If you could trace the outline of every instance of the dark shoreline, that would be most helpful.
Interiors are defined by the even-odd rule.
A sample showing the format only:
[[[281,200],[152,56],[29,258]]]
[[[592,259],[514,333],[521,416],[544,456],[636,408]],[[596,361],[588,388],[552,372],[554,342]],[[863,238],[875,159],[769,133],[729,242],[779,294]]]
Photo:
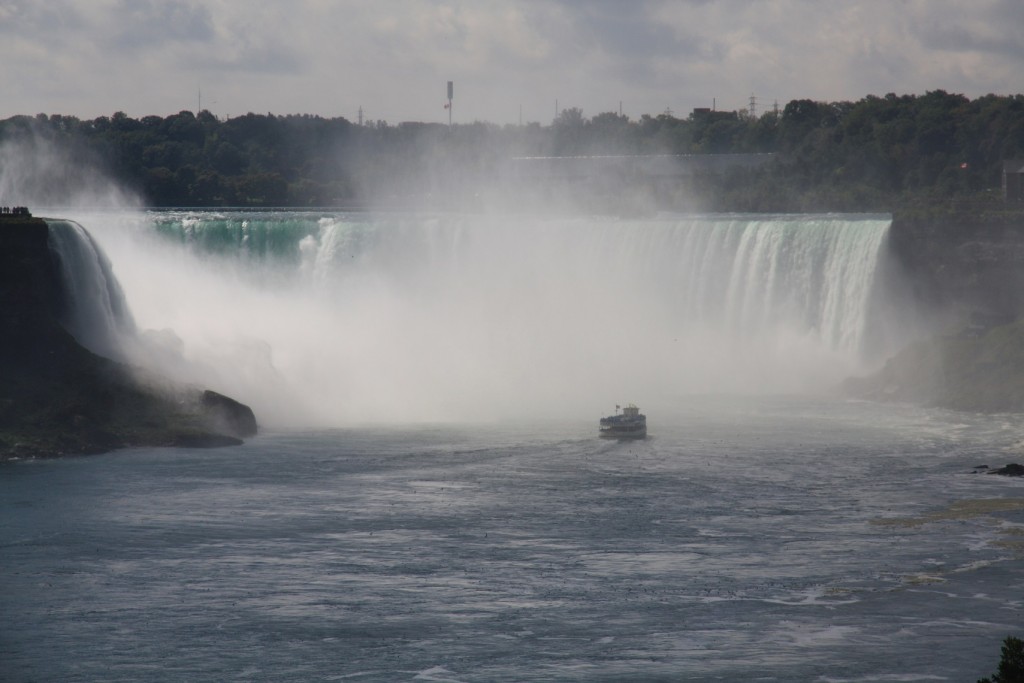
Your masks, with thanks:
[[[53,457],[100,453],[120,448],[146,446],[221,446],[242,443],[241,439],[255,434],[258,426],[250,408],[228,398],[194,387],[182,386],[100,356],[82,347],[60,323],[68,302],[56,256],[49,245],[49,225],[38,217],[4,214],[0,218],[0,329],[0,377],[0,459]]]

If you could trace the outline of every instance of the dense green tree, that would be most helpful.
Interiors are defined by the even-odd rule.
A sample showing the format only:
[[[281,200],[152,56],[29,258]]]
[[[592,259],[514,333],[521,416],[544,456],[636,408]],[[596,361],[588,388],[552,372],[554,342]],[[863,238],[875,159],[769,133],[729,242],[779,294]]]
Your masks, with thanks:
[[[228,175],[236,175],[243,172],[247,164],[247,159],[241,150],[232,143],[225,141],[218,142],[214,141],[215,150],[212,155],[208,155],[209,163],[215,171]]]
[[[995,196],[1000,186],[1003,160],[1024,157],[1024,95],[987,95],[975,100],[938,90],[919,95],[871,95],[855,102],[818,102],[801,98],[756,118],[741,112],[696,110],[684,119],[667,112],[633,119],[608,111],[588,119],[579,107],[564,108],[552,123],[500,126],[479,122],[451,126],[413,122],[389,125],[381,120],[357,127],[346,119],[301,115],[248,114],[220,121],[208,111],[133,119],[122,112],[91,120],[59,115],[16,116],[0,121],[0,144],[13,143],[21,150],[54,150],[71,171],[48,170],[54,196],[84,181],[73,165],[102,168],[110,177],[142,193],[146,202],[155,206],[293,205],[346,204],[374,200],[447,206],[479,195],[515,177],[518,186],[538,167],[512,163],[521,157],[752,153],[774,153],[770,165],[692,178],[660,179],[648,189],[625,186],[645,183],[644,177],[621,169],[596,180],[603,203],[616,206],[615,192],[658,199],[699,198],[706,206],[724,210],[883,210],[908,201]],[[537,181],[547,198],[563,192],[586,196],[586,188]]]
[[[990,677],[980,679],[977,683],[1024,683],[1024,641],[1014,637],[1009,637],[1004,640],[1001,650],[1001,659],[998,665],[997,673]]]
[[[576,156],[588,154],[587,122],[580,108],[571,107],[561,110],[552,125],[553,151],[553,156]]]

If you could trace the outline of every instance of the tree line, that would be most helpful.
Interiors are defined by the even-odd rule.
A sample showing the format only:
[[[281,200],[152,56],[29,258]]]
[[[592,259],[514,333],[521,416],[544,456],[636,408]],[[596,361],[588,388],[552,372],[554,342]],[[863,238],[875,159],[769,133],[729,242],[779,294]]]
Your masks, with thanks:
[[[739,168],[678,181],[685,191],[659,195],[669,205],[699,196],[702,209],[745,211],[886,211],[901,203],[953,198],[980,199],[998,196],[1004,159],[1024,158],[1024,95],[969,97],[938,90],[921,95],[867,96],[855,102],[818,102],[802,98],[756,117],[743,112],[697,110],[682,119],[668,113],[632,119],[610,111],[587,118],[579,108],[566,108],[548,125],[443,124],[374,122],[359,126],[346,119],[303,115],[247,114],[222,121],[207,111],[132,118],[121,112],[87,121],[64,115],[17,116],[0,121],[0,142],[57,148],[67,162],[101,170],[152,207],[303,207],[356,206],[371,203],[441,206],[503,188],[510,159],[524,157],[772,153],[772,162],[755,168]],[[51,173],[48,183],[75,183],[74,172]]]

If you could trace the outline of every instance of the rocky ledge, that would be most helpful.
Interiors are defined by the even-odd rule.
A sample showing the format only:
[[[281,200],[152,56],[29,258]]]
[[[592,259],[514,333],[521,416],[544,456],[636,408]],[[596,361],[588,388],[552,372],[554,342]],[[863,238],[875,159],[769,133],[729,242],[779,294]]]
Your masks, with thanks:
[[[986,465],[975,466],[974,473],[979,473],[983,472],[989,474],[1016,477],[1024,476],[1024,466],[1017,463],[1011,463],[1001,468],[991,469]]]
[[[1024,320],[979,331],[967,329],[958,334],[941,336],[911,344],[888,360],[883,367],[870,376],[847,379],[843,386],[847,394],[866,399],[908,402],[972,412],[1024,412]]]
[[[0,460],[99,453],[119,448],[161,446],[212,447],[239,444],[258,430],[253,410],[230,398],[202,388],[181,385],[97,355],[82,347],[58,321],[67,299],[54,258],[48,247],[49,230],[44,220],[23,216],[6,216],[0,222],[0,426]]]

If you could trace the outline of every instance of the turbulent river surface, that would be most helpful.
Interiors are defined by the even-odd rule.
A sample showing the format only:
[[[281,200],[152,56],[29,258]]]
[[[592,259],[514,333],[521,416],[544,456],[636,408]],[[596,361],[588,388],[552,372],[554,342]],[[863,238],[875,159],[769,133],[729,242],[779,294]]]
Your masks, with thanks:
[[[129,450],[94,457],[14,462],[0,466],[0,653],[5,681],[259,680],[264,681],[972,681],[995,670],[1001,641],[1024,625],[1024,489],[1020,480],[972,473],[977,465],[997,466],[1016,459],[1024,430],[1016,418],[975,416],[824,398],[693,396],[641,407],[649,417],[649,439],[619,443],[596,438],[597,420],[529,420],[486,424],[353,427],[333,430],[269,431],[240,447],[218,450]]]

